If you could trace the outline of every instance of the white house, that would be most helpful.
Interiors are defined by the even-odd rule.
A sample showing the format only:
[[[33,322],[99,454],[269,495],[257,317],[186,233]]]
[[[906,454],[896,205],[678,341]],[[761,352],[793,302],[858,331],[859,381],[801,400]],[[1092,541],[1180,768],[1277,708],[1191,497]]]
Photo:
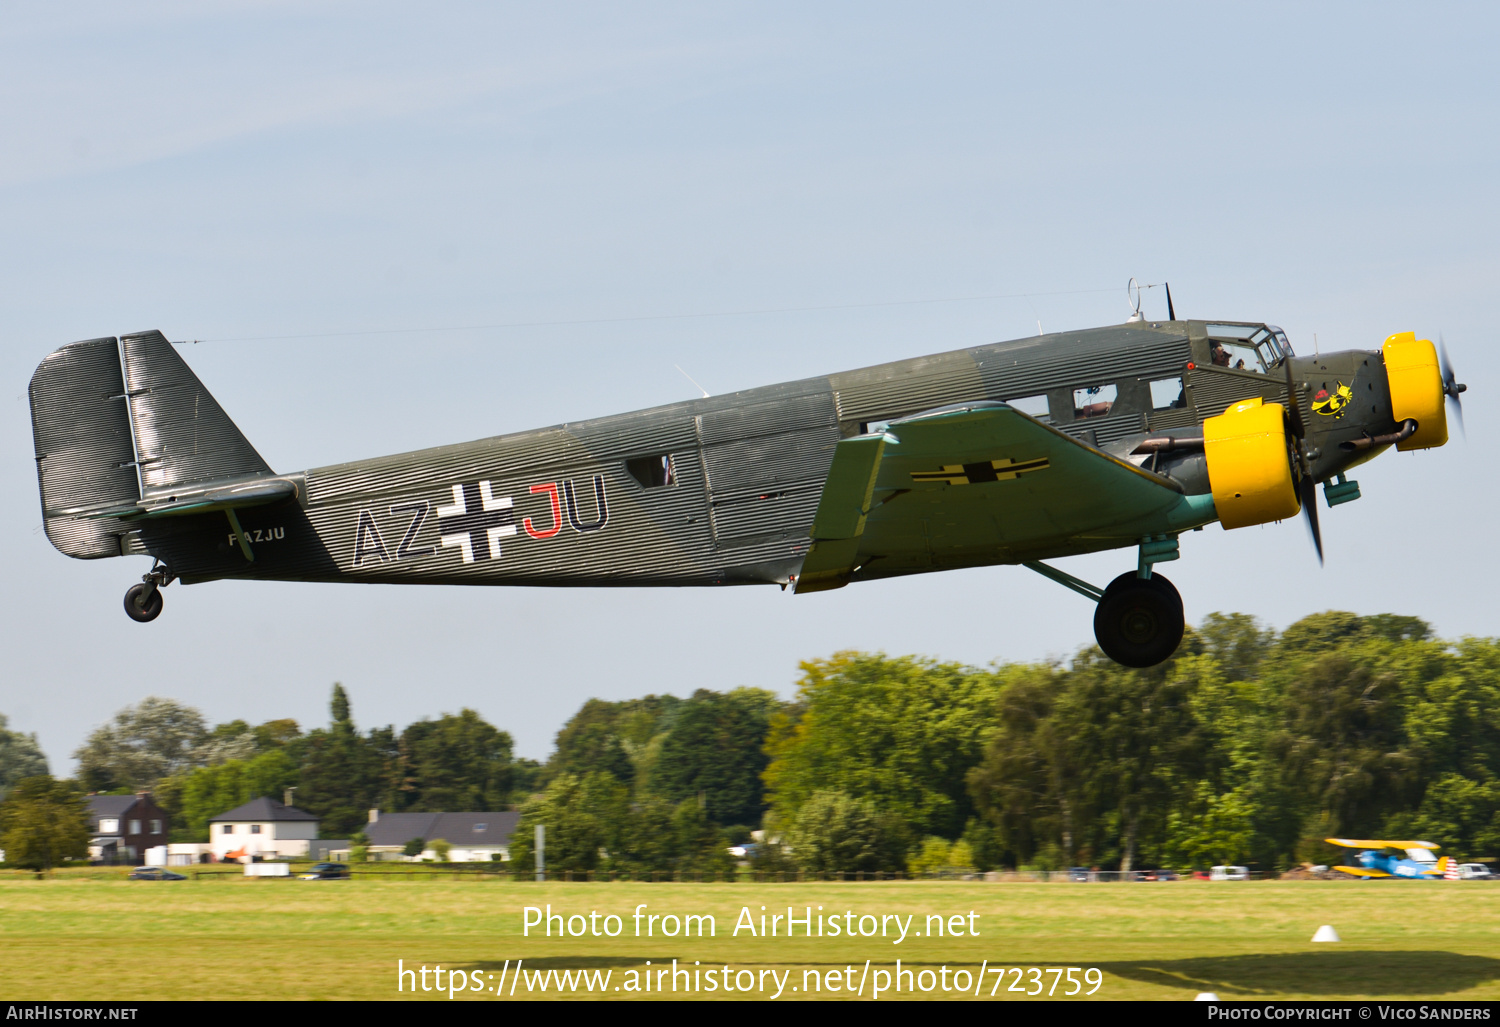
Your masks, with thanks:
[[[447,840],[451,847],[448,857],[449,862],[508,861],[510,840],[521,815],[515,812],[407,813],[383,813],[371,809],[365,832],[371,857],[378,860],[400,860],[405,846],[414,839],[420,839],[425,846],[421,856],[409,858],[436,860],[437,854],[430,844],[439,839]]]
[[[290,857],[306,857],[311,844],[318,836],[319,818],[312,814],[263,796],[211,818],[209,822],[210,836],[209,848],[216,859],[234,858],[238,859]]]

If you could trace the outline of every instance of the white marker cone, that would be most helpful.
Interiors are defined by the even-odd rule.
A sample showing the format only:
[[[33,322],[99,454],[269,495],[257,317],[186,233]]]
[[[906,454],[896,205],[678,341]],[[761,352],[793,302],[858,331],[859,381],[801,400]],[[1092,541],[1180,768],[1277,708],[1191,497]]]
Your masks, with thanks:
[[[1219,999],[1216,993],[1208,992],[1202,992],[1197,994],[1195,1001],[1210,1001],[1217,1002]]]
[[[1332,925],[1322,925],[1316,932],[1311,940],[1314,942],[1340,942],[1341,938]]]

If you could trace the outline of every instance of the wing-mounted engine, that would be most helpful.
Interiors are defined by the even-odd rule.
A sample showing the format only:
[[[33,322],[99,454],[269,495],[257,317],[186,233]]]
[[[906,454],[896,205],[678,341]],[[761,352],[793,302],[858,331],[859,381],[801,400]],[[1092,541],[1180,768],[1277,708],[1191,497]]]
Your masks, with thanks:
[[[1302,510],[1293,470],[1293,453],[1287,429],[1285,409],[1280,403],[1266,403],[1257,398],[1238,402],[1221,415],[1207,419],[1204,424],[1204,451],[1215,508],[1224,527],[1229,529],[1281,520],[1297,515]]]

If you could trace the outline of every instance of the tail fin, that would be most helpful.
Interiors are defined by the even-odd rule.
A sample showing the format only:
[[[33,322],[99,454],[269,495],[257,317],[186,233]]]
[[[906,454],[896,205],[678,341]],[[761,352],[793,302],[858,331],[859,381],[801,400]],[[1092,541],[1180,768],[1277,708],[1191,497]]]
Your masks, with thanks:
[[[95,339],[62,347],[45,358],[32,378],[30,390],[35,448],[45,526],[49,538],[59,550],[73,557],[94,558],[121,555],[127,548],[124,538],[133,526],[109,512],[128,513],[142,501],[179,487],[273,473],[160,331],[122,337]]]
[[[121,337],[120,344],[143,495],[177,486],[274,473],[159,330]]]

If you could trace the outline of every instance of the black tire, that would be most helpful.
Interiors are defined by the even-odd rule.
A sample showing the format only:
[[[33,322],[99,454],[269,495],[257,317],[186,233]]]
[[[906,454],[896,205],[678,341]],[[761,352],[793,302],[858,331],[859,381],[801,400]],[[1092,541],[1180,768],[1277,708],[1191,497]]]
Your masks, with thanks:
[[[1180,595],[1170,581],[1157,574],[1143,580],[1133,573],[1127,573],[1112,581],[1097,604],[1094,623],[1097,642],[1105,654],[1116,662],[1128,667],[1143,668],[1154,666],[1169,658],[1181,642],[1185,626]]]
[[[125,611],[130,618],[141,623],[152,621],[160,615],[164,606],[164,601],[160,587],[153,589],[150,598],[143,602],[143,597],[147,587],[143,584],[137,584],[128,589],[124,601]]]

